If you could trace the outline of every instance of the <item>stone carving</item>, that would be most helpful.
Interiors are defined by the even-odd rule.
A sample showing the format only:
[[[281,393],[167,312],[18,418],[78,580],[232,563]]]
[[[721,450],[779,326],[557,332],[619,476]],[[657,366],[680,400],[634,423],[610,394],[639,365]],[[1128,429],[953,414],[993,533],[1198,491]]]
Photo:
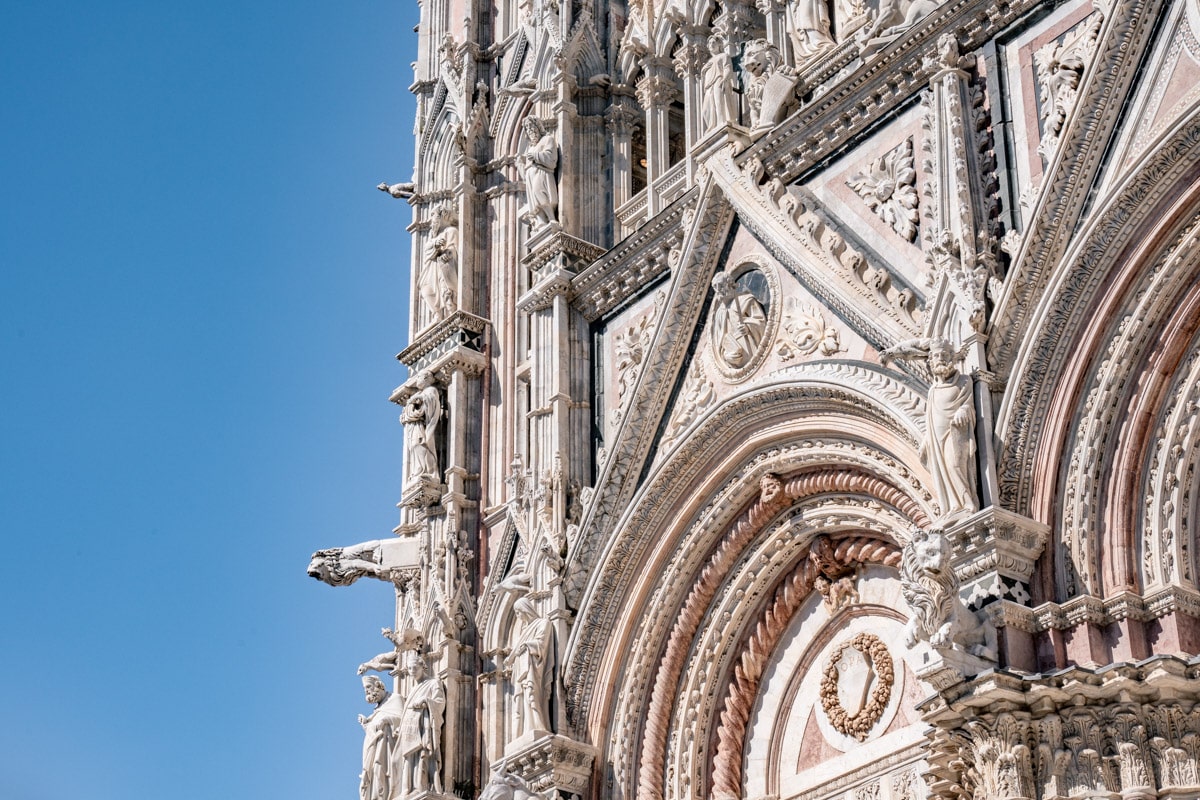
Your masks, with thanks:
[[[412,643],[404,634],[398,634],[391,629],[386,627],[381,630],[382,635],[394,645],[394,649],[376,656],[360,665],[357,670],[358,675],[362,675],[369,671],[384,672],[394,675],[398,675],[400,671],[400,659],[403,651],[410,648]],[[415,631],[406,631],[405,633],[415,633]],[[406,644],[410,646],[406,649]]]
[[[358,719],[364,730],[364,739],[362,755],[362,772],[360,776],[360,800],[393,800],[399,793],[400,754],[399,737],[403,714],[403,698],[388,692],[381,680],[375,676],[366,676],[362,680],[366,702],[374,704],[376,708],[367,716],[359,714]]]
[[[1039,89],[1043,129],[1038,151],[1048,162],[1057,149],[1059,138],[1068,115],[1075,105],[1079,83],[1083,73],[1095,53],[1103,15],[1097,12],[1066,34],[1062,41],[1052,41],[1035,52],[1034,61]]]
[[[701,128],[705,133],[737,121],[737,100],[734,90],[734,75],[732,58],[726,50],[725,41],[718,35],[708,37],[708,48],[711,56],[702,69],[701,76],[702,95],[701,100]]]
[[[830,14],[827,0],[789,0],[786,7],[786,16],[788,35],[791,42],[795,60],[797,64],[817,56],[831,49],[836,44],[830,34]]]
[[[441,736],[446,699],[440,678],[429,676],[425,658],[415,651],[409,653],[408,672],[413,688],[403,704],[403,712],[399,727],[398,744],[400,759],[400,797],[416,791],[432,791],[439,794],[443,792],[441,776]]]
[[[854,175],[846,182],[865,202],[872,211],[909,243],[915,240],[919,216],[918,209],[918,196],[915,187],[916,173],[913,154],[913,138],[909,137],[896,147],[870,164],[865,171]]]
[[[517,595],[512,607],[519,623],[508,660],[516,698],[516,706],[520,717],[516,729],[518,734],[551,732],[549,709],[557,674],[555,634],[553,625],[549,619],[541,615],[531,596],[531,578],[523,572],[511,575],[499,584],[499,589]]]
[[[423,370],[417,377],[417,391],[406,403],[400,421],[406,426],[407,442],[405,466],[407,474],[404,504],[421,506],[435,504],[440,496],[441,472],[439,466],[437,450],[437,433],[443,414],[441,398],[432,373]]]
[[[449,205],[442,205],[434,211],[424,261],[418,281],[419,292],[429,316],[429,324],[448,318],[457,308],[457,295],[459,248],[459,235],[455,211]]]
[[[831,654],[823,673],[819,692],[822,706],[832,726],[843,734],[863,742],[882,716],[890,700],[895,675],[891,656],[884,642],[871,633],[864,632],[843,643]]]
[[[976,418],[972,378],[959,372],[957,365],[964,355],[947,340],[940,338],[907,340],[881,352],[881,362],[885,365],[892,360],[926,360],[934,379],[928,394],[926,439],[922,446],[922,456],[933,476],[944,520],[952,520],[974,513],[978,508],[975,486],[975,447],[974,430]]]
[[[859,38],[865,56],[890,42],[942,5],[940,0],[886,0],[881,0],[879,11],[874,23]]]
[[[524,119],[523,128],[527,142],[526,148],[516,159],[525,184],[526,198],[525,216],[535,230],[558,221],[558,190],[555,174],[559,161],[558,145],[553,133],[547,130],[539,118],[531,116]]]
[[[782,120],[787,106],[791,103],[797,79],[791,69],[782,64],[778,49],[764,39],[755,39],[747,45],[742,61],[745,74],[745,95],[749,107],[751,127],[756,130],[768,128]]]
[[[715,294],[713,304],[712,342],[714,356],[731,369],[738,370],[750,364],[760,345],[767,323],[766,313],[761,303],[752,293],[738,286],[728,272],[718,272],[711,283]]]
[[[418,565],[409,543],[401,539],[369,541],[350,546],[318,550],[312,556],[306,572],[309,576],[332,586],[349,586],[364,576],[392,582],[399,586],[406,580],[407,574]]]
[[[650,346],[654,333],[654,324],[666,300],[666,294],[660,291],[655,299],[655,307],[636,318],[627,329],[616,334],[613,339],[614,370],[617,378],[617,404],[611,413],[612,425],[618,424],[623,416],[625,403],[631,393],[641,365]]]
[[[838,329],[831,326],[827,326],[820,308],[813,303],[801,309],[799,299],[790,295],[785,301],[784,315],[781,326],[782,332],[776,351],[784,362],[789,361],[798,356],[810,355],[819,351],[824,356],[832,356],[843,350]]]
[[[961,650],[980,657],[995,660],[995,630],[983,623],[967,608],[959,597],[958,580],[952,568],[950,542],[940,529],[916,529],[903,551],[900,569],[902,593],[913,614],[905,630],[905,644],[911,648],[919,641],[927,641],[933,648]]]
[[[692,364],[685,379],[676,409],[673,412],[660,444],[660,452],[665,452],[677,441],[682,434],[698,417],[705,410],[712,405],[715,399],[714,387],[707,375],[702,363],[696,359]]]
[[[533,791],[525,780],[519,776],[506,770],[503,763],[494,770],[491,778],[479,796],[479,800],[546,800],[544,794]]]

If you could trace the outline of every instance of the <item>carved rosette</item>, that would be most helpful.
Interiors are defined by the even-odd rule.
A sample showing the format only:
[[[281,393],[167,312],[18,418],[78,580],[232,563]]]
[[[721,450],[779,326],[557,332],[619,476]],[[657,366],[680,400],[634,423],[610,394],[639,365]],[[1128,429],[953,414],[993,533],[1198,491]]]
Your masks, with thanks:
[[[864,741],[882,717],[890,699],[895,679],[894,666],[891,655],[883,641],[871,633],[864,632],[838,646],[831,654],[823,673],[820,688],[821,705],[831,725],[840,733]],[[858,653],[857,686],[845,687],[844,660],[851,649]],[[848,710],[842,700],[843,693],[866,695],[865,700],[854,713]]]

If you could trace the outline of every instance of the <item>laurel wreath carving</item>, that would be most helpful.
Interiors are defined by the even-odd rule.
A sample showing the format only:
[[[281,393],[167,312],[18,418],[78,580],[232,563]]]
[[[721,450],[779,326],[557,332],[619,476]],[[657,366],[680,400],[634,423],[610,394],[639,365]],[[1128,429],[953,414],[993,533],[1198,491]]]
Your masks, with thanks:
[[[892,659],[886,645],[872,633],[863,632],[841,645],[833,652],[823,673],[820,689],[820,697],[823,708],[832,726],[844,735],[852,736],[860,742],[865,740],[871,730],[880,720],[890,699],[894,678]],[[839,671],[837,665],[842,655],[848,647],[853,647],[869,658],[878,680],[866,704],[856,715],[850,715],[842,705],[838,696]]]

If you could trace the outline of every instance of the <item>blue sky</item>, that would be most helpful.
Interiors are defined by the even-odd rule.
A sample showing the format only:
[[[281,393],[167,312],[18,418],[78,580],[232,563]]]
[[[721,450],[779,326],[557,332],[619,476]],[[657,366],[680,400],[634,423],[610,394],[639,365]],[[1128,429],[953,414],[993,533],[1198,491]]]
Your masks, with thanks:
[[[407,338],[408,206],[373,189],[377,182],[410,177],[415,2],[62,2],[8,3],[0,31],[2,117],[0,171],[0,388],[0,522],[8,564],[0,590],[5,622],[0,684],[0,797],[16,800],[356,797],[363,703],[355,665],[385,648],[378,628],[391,623],[390,588],[374,581],[334,590],[303,574],[311,550],[385,536],[396,523],[403,434],[387,394],[405,377],[394,357]]]

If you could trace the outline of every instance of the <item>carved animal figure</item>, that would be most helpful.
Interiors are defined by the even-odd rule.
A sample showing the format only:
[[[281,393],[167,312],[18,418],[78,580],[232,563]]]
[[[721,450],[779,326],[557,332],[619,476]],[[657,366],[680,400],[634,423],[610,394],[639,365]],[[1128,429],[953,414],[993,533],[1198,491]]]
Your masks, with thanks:
[[[956,648],[987,659],[995,659],[995,632],[966,607],[958,595],[958,581],[952,569],[950,542],[941,530],[915,530],[902,553],[901,572],[902,594],[912,610],[912,616],[905,630],[905,645],[912,648],[918,641],[928,641],[934,648]]]

